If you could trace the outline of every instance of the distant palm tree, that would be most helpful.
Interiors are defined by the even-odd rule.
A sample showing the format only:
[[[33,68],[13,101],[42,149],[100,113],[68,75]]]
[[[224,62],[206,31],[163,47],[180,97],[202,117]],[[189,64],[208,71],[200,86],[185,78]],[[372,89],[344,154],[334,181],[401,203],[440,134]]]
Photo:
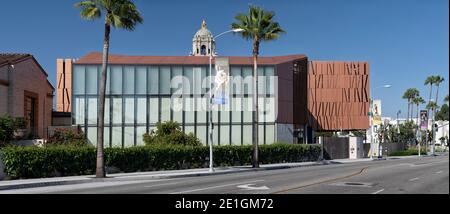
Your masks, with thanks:
[[[417,96],[419,96],[419,91],[415,88],[410,88],[405,91],[403,96],[402,97],[403,99],[407,99],[408,105],[407,121],[409,121],[410,118],[410,114],[412,118],[412,113],[411,108],[410,108],[412,104],[412,100]]]
[[[258,150],[258,80],[257,61],[259,53],[260,43],[262,41],[269,41],[277,39],[281,34],[286,32],[280,27],[279,23],[273,20],[275,14],[274,12],[266,11],[259,7],[255,6],[249,6],[248,14],[238,14],[235,18],[236,22],[231,24],[232,29],[244,29],[240,33],[243,38],[253,41],[253,61],[254,65],[253,76],[253,110],[252,114],[253,136],[253,153],[252,164],[254,168],[259,167]]]
[[[425,81],[424,84],[426,85],[430,85],[430,90],[428,102],[431,102],[432,96],[433,84],[435,84],[435,78],[436,80],[435,76],[431,75],[433,76],[428,76]],[[429,115],[429,110],[428,113]]]
[[[449,100],[449,95],[446,95],[444,99],[444,102],[447,102],[448,104]]]
[[[437,88],[436,91],[436,97],[435,101],[437,105],[438,103],[438,99],[439,87],[441,83],[445,80],[444,78],[438,75],[439,76],[435,76],[435,80],[434,84],[435,84]]]
[[[132,32],[138,23],[143,23],[143,19],[133,2],[130,0],[90,0],[78,2],[75,6],[81,9],[80,14],[82,18],[89,20],[93,20],[101,17],[102,13],[104,13],[105,20],[104,29],[103,47],[102,66],[101,79],[99,87],[98,114],[98,118],[97,122],[98,126],[97,131],[97,153],[96,178],[102,178],[106,176],[104,161],[104,135],[103,137],[104,129],[104,119],[105,97],[105,91],[106,85],[109,50],[110,32],[111,26],[118,28],[124,29]]]
[[[417,112],[417,116],[416,123],[418,126],[419,122],[419,105],[422,104],[426,103],[425,101],[422,97],[418,96],[416,96],[416,97],[412,99],[412,103],[416,105]]]

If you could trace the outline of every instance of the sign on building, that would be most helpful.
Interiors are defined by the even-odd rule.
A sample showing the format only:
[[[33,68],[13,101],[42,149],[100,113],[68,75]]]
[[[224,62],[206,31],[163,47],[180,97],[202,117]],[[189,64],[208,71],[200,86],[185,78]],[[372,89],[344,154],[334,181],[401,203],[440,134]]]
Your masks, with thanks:
[[[423,132],[424,131],[428,129],[428,111],[426,110],[421,110],[420,113],[420,128]]]
[[[381,100],[373,100],[373,110],[372,108],[373,116],[373,123],[374,125],[378,125],[382,124],[381,113]]]
[[[228,94],[229,92],[227,88],[229,81],[229,59],[225,57],[218,57],[216,58],[215,59],[215,68],[216,74],[214,78],[215,85],[214,96],[214,103],[220,105],[222,105],[228,103],[228,98],[229,98]]]

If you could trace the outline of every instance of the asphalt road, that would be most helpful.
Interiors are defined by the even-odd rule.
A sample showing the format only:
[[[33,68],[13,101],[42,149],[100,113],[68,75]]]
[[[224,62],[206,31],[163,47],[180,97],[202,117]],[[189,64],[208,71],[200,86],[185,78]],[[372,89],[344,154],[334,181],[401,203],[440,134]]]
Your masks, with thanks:
[[[424,194],[449,194],[449,155],[432,157],[416,157],[399,159],[316,166],[274,170],[258,171],[208,176],[178,178],[174,179],[156,179],[136,181],[104,182],[23,189],[0,191],[0,193],[42,193],[63,194],[67,193],[96,194],[178,194],[289,194],[407,194],[411,193]]]

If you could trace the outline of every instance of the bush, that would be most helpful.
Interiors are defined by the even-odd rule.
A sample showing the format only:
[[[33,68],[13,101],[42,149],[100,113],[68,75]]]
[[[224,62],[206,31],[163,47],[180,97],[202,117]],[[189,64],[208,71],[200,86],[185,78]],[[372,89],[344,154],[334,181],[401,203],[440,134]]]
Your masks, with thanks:
[[[55,146],[62,145],[80,147],[88,146],[90,145],[85,137],[84,133],[80,130],[65,129],[61,128],[62,129],[56,129],[52,137],[49,138],[45,145],[46,146]]]
[[[200,146],[202,145],[199,139],[192,133],[187,134],[182,131],[180,127],[179,123],[171,121],[167,121],[162,123],[158,122],[156,125],[156,131],[152,130],[151,134],[147,133],[143,134],[143,139],[146,145],[161,144],[175,144],[193,146]]]
[[[32,178],[92,174],[95,172],[96,156],[96,149],[92,147],[54,146],[45,148],[33,147],[7,147],[1,150],[1,157],[5,166],[5,172],[12,178]],[[204,146],[188,146],[168,144],[156,144],[147,146],[124,148],[105,148],[105,163],[107,167],[115,167],[124,172],[129,172],[159,170],[172,170],[209,167],[209,148]],[[270,145],[260,145],[260,163],[265,164],[289,162],[314,161],[318,160],[320,153],[320,146],[314,145],[307,145],[274,144]],[[222,166],[251,165],[252,146],[247,146],[218,146],[214,147],[214,162],[216,167]]]
[[[8,116],[3,116],[1,117],[0,118],[0,147],[6,146],[10,141],[14,139],[14,131],[19,128],[23,128],[25,126],[23,118],[15,118]]]
[[[413,148],[406,150],[402,151],[398,151],[389,153],[389,156],[403,156],[418,155],[418,149],[414,148]],[[422,148],[424,149],[421,149],[421,154],[427,154],[426,149]]]

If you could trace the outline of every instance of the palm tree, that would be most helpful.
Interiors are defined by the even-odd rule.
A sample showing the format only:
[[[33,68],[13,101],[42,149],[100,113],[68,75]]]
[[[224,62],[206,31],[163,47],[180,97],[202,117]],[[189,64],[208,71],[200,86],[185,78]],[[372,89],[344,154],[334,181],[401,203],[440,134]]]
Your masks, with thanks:
[[[444,78],[438,75],[439,76],[435,76],[435,80],[434,84],[435,84],[437,88],[436,91],[436,101],[435,99],[436,105],[438,101],[438,97],[440,82],[441,84],[444,80]]]
[[[103,137],[104,129],[105,87],[106,85],[109,49],[110,31],[111,27],[123,29],[130,31],[133,31],[135,27],[138,23],[143,23],[143,19],[133,2],[130,0],[88,0],[79,2],[75,6],[81,9],[80,14],[82,18],[89,20],[93,20],[101,17],[103,12],[105,17],[104,31],[102,64],[101,79],[99,89],[98,112],[98,117],[97,122],[98,126],[97,131],[97,154],[96,177],[101,178],[105,177],[104,154],[104,135]]]
[[[433,85],[435,82],[435,78],[436,80],[435,76],[431,75],[433,76],[428,76],[425,81],[424,84],[426,85],[430,85],[430,89],[429,98],[428,102],[431,102],[432,97],[432,93]],[[429,112],[428,113],[429,115]]]
[[[444,102],[447,102],[448,104],[449,100],[449,95],[446,95],[444,99]]]
[[[412,119],[412,112],[410,107],[412,103],[412,99],[413,99],[417,96],[419,96],[419,91],[415,88],[409,88],[404,92],[403,99],[407,99],[408,105],[407,121],[409,121],[410,116],[410,114]]]
[[[266,11],[259,7],[250,5],[249,8],[248,14],[239,14],[235,17],[236,21],[230,25],[234,29],[244,29],[240,33],[242,37],[248,40],[252,40],[254,69],[253,72],[253,110],[252,114],[253,136],[253,153],[252,164],[254,168],[259,167],[258,152],[258,82],[257,61],[259,53],[260,43],[262,41],[269,41],[277,39],[281,34],[286,32],[280,27],[279,23],[273,20],[275,14],[274,12]]]
[[[416,96],[416,97],[412,99],[412,103],[416,105],[417,113],[417,119],[416,124],[419,125],[419,105],[422,104],[426,103],[424,99],[422,97],[418,96]]]

